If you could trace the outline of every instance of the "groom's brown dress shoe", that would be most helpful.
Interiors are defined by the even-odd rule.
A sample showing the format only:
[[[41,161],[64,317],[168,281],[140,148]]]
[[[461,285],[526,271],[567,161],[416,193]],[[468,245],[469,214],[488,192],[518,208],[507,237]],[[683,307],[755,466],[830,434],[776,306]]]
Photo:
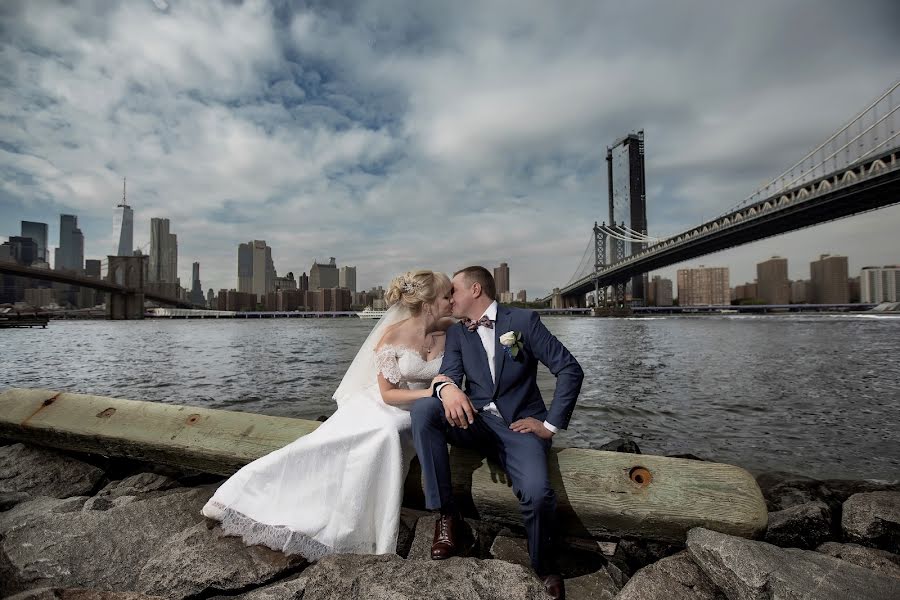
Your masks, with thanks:
[[[555,600],[565,600],[565,592],[564,581],[560,575],[548,575],[542,579],[547,593]]]
[[[431,550],[431,558],[434,560],[442,560],[457,555],[457,545],[456,538],[457,520],[454,516],[441,514],[435,524],[435,530],[433,542]]]

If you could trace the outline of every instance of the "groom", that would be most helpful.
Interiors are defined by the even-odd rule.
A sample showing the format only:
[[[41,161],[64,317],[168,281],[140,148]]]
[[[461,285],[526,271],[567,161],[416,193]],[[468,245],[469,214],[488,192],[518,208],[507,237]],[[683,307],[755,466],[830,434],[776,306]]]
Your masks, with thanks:
[[[554,559],[556,495],[548,480],[547,457],[554,433],[567,427],[582,384],[583,372],[575,358],[545,327],[535,312],[497,304],[493,276],[484,267],[474,266],[457,271],[452,280],[451,305],[454,316],[463,320],[448,330],[441,370],[453,383],[437,383],[432,397],[419,399],[411,408],[412,431],[423,474],[427,508],[440,511],[431,552],[433,560],[453,557],[459,549],[455,530],[460,518],[452,493],[451,475],[447,443],[473,449],[499,462],[507,473],[520,504],[526,530],[531,564],[553,598],[564,598],[563,582]],[[537,362],[542,362],[558,378],[553,400],[548,412],[536,382]]]

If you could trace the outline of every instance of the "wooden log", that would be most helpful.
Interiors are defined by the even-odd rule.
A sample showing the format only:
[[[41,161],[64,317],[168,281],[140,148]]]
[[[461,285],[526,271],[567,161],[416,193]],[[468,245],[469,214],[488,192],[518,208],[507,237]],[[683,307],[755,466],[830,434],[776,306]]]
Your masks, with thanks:
[[[34,389],[9,389],[0,393],[0,437],[74,451],[131,458],[228,476],[247,463],[315,430],[320,423],[298,419]],[[567,535],[584,536],[612,533],[636,535],[665,540],[683,541],[689,529],[699,526],[743,537],[759,537],[767,526],[767,511],[760,489],[749,472],[731,465],[671,458],[570,448],[552,450],[549,459],[552,484],[558,495],[560,521]],[[502,471],[471,452],[453,448],[451,454],[454,484],[467,512],[484,519],[521,525],[519,505]],[[404,505],[421,506],[420,470],[414,466],[407,480]]]

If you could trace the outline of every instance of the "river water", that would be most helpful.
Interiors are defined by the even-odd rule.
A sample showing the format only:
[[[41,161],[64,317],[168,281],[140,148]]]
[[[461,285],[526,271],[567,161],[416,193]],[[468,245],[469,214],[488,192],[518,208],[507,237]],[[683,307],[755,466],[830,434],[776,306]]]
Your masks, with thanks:
[[[583,389],[569,429],[555,437],[556,446],[596,447],[616,437],[632,437],[646,454],[692,453],[708,459],[740,465],[753,471],[783,470],[820,477],[900,478],[900,316],[792,315],[769,316],[723,316],[604,319],[581,317],[544,317],[547,327],[568,346],[586,371]],[[79,321],[52,321],[47,329],[0,330],[0,387],[38,387],[126,398],[313,419],[335,410],[330,396],[375,321],[343,319]],[[552,398],[555,379],[543,368],[538,379],[546,401]]]

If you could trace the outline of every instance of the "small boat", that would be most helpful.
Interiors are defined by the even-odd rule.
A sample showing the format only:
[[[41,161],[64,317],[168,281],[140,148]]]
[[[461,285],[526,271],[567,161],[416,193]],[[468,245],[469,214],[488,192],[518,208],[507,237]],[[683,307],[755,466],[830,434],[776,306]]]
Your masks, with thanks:
[[[356,313],[359,318],[364,319],[379,319],[386,314],[387,310],[377,310],[370,307],[366,307],[363,311]]]

